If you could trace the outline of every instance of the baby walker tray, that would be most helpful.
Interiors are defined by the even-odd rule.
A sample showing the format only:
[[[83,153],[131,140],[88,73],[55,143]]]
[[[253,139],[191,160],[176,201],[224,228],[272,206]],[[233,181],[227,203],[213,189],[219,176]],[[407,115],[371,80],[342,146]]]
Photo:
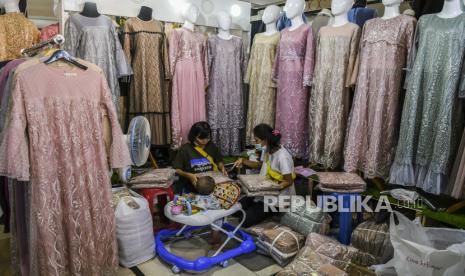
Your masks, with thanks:
[[[183,270],[194,272],[203,272],[218,264],[226,268],[229,260],[237,256],[252,252],[257,248],[251,236],[239,229],[245,220],[245,213],[242,209],[240,203],[237,203],[227,210],[211,210],[201,211],[192,215],[183,214],[173,215],[171,212],[172,201],[166,205],[164,210],[166,217],[173,221],[184,225],[181,229],[175,230],[162,230],[156,236],[156,250],[160,258],[169,264],[173,265],[171,269],[175,273],[179,273]],[[173,254],[166,249],[163,241],[171,237],[183,237],[187,239],[193,236],[192,231],[210,226],[226,235],[228,237],[212,257],[202,256],[195,260],[188,260]],[[236,226],[225,223],[221,226],[216,225],[215,221],[220,220],[237,212],[242,212],[243,217],[240,223]],[[235,239],[241,243],[239,247],[221,253],[222,250],[231,239]]]

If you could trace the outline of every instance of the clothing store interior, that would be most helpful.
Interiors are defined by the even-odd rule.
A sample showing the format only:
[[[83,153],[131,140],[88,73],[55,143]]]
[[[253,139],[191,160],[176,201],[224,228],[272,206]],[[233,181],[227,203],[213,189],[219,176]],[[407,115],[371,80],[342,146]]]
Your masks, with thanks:
[[[74,276],[256,275],[265,276],[465,275],[465,0],[0,0],[0,276]]]

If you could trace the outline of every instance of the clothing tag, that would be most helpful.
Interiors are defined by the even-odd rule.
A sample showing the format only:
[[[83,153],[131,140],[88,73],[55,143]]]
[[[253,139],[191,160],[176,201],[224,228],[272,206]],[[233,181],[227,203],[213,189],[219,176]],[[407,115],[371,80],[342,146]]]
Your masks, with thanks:
[[[77,73],[74,73],[66,72],[63,74],[67,77],[73,77],[77,76]]]

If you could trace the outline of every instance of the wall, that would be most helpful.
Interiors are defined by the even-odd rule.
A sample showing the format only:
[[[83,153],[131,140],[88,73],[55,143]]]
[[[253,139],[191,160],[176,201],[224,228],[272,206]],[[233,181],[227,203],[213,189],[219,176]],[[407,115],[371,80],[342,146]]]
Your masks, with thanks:
[[[100,13],[110,15],[133,17],[137,15],[141,5],[151,7],[154,11],[154,17],[158,20],[169,22],[183,22],[181,12],[188,2],[195,4],[200,10],[201,14],[198,20],[197,24],[207,26],[217,26],[215,14],[221,11],[229,12],[232,6],[235,5],[240,8],[241,12],[239,16],[233,16],[233,28],[242,29],[248,31],[250,28],[250,16],[251,4],[246,2],[235,0],[148,0],[92,0],[96,2]],[[84,0],[64,0],[64,11],[81,11]]]

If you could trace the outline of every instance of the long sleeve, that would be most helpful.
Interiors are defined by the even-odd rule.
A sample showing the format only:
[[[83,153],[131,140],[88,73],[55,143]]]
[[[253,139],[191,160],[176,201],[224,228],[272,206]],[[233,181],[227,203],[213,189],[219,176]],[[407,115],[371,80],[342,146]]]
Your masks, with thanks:
[[[116,62],[116,66],[117,76],[119,78],[126,76],[132,75],[133,73],[132,69],[128,60],[126,57],[119,40],[117,32],[114,26],[112,24],[111,29],[112,37],[112,41],[114,52],[114,57]]]
[[[252,64],[255,64],[255,53],[255,39],[257,38],[254,38],[250,55],[247,68],[245,74],[244,79],[244,83],[249,84],[250,82],[252,71],[253,69]]]
[[[359,41],[357,53],[355,61],[354,69],[351,71],[353,71],[350,76],[350,85],[354,85],[357,83],[358,75],[360,67],[360,61],[361,63],[360,56],[361,52],[363,47],[364,47],[365,27],[365,24],[362,28],[362,34],[360,38],[359,37]]]
[[[211,40],[213,39],[208,39],[207,42],[207,52],[206,50],[207,56],[207,71],[209,71],[210,72],[212,67],[215,54],[214,49],[215,46],[213,41]]]
[[[132,64],[132,47],[133,47],[130,25],[127,21],[124,27],[124,42],[123,49],[129,64]]]
[[[128,147],[124,139],[123,135],[118,119],[114,103],[113,102],[111,93],[104,75],[101,71],[101,108],[103,108],[101,114],[107,114],[111,129],[111,144],[109,152],[109,162],[111,168],[120,168],[125,167],[131,165],[131,161]],[[102,119],[103,123],[105,120],[103,117]]]
[[[465,61],[463,60],[462,59],[462,64],[460,76],[459,94],[459,98],[465,98]]]
[[[163,54],[163,62],[165,79],[167,80],[171,79],[170,71],[169,52],[168,40],[166,34],[165,36],[164,28],[162,28],[163,36],[163,46],[162,44],[163,50],[162,48]]]
[[[313,32],[311,27],[309,27],[308,30],[307,36],[306,49],[304,63],[303,81],[303,85],[309,87],[312,85],[314,69],[315,61],[315,52],[314,43]]]
[[[353,86],[355,85],[358,73],[358,64],[359,46],[361,33],[360,28],[356,28],[352,37],[350,44],[350,49],[348,66],[347,70],[346,81],[345,86],[348,87]]]
[[[204,81],[204,86],[207,87],[209,86],[209,72],[208,59],[209,59],[207,51],[208,47],[208,43],[206,38],[203,43],[201,58],[203,63]]]
[[[170,77],[173,78],[175,71],[177,60],[178,58],[179,42],[180,44],[178,30],[173,30],[170,35],[169,38],[169,67]]]
[[[279,65],[280,49],[280,43],[278,43],[275,59],[275,60],[273,64],[272,76],[272,80],[278,83],[279,73],[279,69],[280,63]]]
[[[14,81],[11,95],[12,99],[10,112],[6,120],[6,124],[1,135],[2,139],[0,142],[0,175],[21,181],[29,181],[30,174],[29,169],[30,165],[29,160],[29,145],[27,135],[27,121],[24,97],[21,85],[21,80],[18,75]]]
[[[420,35],[420,28],[421,20],[420,20],[417,25],[415,29],[415,32],[411,41],[409,48],[409,54],[407,60],[406,72],[406,76],[404,86],[405,89],[407,89],[411,71],[412,71],[414,62],[416,57],[418,44]]]
[[[248,67],[248,62],[247,57],[246,48],[242,39],[240,41],[240,50],[241,74],[241,80],[243,79]]]
[[[64,33],[65,31],[65,37],[64,50],[68,52],[69,54],[73,56],[77,56],[79,44],[79,31],[77,27],[72,20],[71,16],[66,22],[65,24],[65,28]]]

